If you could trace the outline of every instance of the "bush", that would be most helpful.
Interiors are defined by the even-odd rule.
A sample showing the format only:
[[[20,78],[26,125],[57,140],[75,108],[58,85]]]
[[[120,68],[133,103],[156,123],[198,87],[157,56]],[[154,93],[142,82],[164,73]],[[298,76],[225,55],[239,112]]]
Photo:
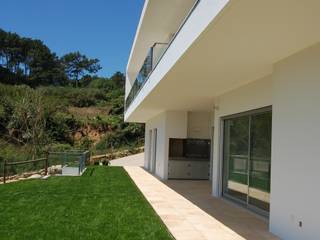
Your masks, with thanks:
[[[52,140],[59,142],[70,143],[68,144],[73,144],[73,140],[72,136],[74,132],[74,131],[80,127],[80,122],[76,120],[73,116],[67,113],[59,112],[52,114],[47,120],[47,128],[48,134]]]
[[[123,139],[119,138],[119,135],[116,133],[112,132],[110,133],[109,133],[100,140],[95,146],[96,150],[102,150],[118,148],[122,145],[123,145]]]
[[[31,153],[30,148],[29,150],[27,146],[21,146],[10,143],[0,139],[0,162],[1,160],[4,161],[4,160],[11,161],[20,161],[29,160],[31,157]]]
[[[86,149],[86,150],[90,149],[93,145],[94,142],[86,136],[85,137],[81,139],[80,145],[80,149]]]
[[[52,144],[49,149],[49,151],[54,152],[62,152],[67,151],[72,149],[72,146],[70,144],[54,143],[56,144]]]
[[[51,149],[57,151],[62,151],[67,150],[76,145],[82,148],[90,148],[105,152],[139,146],[143,143],[144,133],[144,127],[140,124],[132,124],[124,123],[123,118],[124,90],[124,76],[120,74],[116,74],[109,79],[94,77],[86,83],[89,86],[85,88],[75,88],[68,86],[64,87],[58,86],[44,86],[34,89],[24,85],[18,85],[20,86],[0,84],[0,134],[3,136],[9,133],[8,125],[14,113],[16,104],[26,92],[32,92],[44,96],[41,105],[43,106],[46,125],[45,130],[46,137],[52,142]],[[86,137],[86,131],[93,130],[99,134],[106,135],[95,145],[89,137]],[[20,156],[15,149],[11,149],[9,153],[5,153],[4,156],[11,156],[20,160]],[[98,112],[88,115],[91,109],[91,107],[108,109],[104,112]],[[28,146],[22,147],[15,142],[17,149],[27,154],[27,150]],[[76,132],[79,132],[82,137],[75,142],[74,137]],[[85,109],[82,107],[89,107],[90,109]]]

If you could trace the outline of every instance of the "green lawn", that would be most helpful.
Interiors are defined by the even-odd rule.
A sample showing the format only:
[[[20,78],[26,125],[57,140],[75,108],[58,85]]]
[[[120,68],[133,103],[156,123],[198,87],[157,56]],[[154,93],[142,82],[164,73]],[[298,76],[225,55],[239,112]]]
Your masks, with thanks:
[[[46,239],[126,239],[159,239],[163,240],[172,238],[164,225],[122,167],[94,167],[86,170],[82,177],[52,177],[46,180],[32,180],[0,185],[0,239]]]

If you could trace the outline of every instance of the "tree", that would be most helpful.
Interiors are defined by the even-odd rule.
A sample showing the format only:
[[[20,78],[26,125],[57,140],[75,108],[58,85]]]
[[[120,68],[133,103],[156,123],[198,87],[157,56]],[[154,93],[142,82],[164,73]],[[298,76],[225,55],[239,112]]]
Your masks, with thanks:
[[[42,151],[43,147],[48,143],[48,138],[46,135],[46,118],[45,109],[42,103],[43,101],[43,95],[38,91],[29,88],[25,88],[23,95],[15,102],[12,115],[9,121],[7,128],[9,133],[9,137],[14,141],[22,145],[30,146],[31,150],[32,158],[36,158],[38,154]]]
[[[115,75],[114,73],[110,79],[112,81],[116,84],[116,86],[120,87],[120,88],[124,89],[125,85],[125,78],[124,74],[120,72],[116,72]]]
[[[64,72],[64,68],[55,53],[51,53],[50,49],[46,46],[39,40],[34,40],[31,44],[31,48],[28,52],[27,59],[28,59],[27,63],[29,67],[29,76],[28,80],[29,80],[28,84],[32,86],[43,85],[64,85],[66,82],[66,76]]]
[[[88,58],[84,55],[80,54],[80,52],[73,52],[63,56],[61,59],[62,62],[65,70],[65,72],[68,77],[76,82],[76,87],[78,87],[79,81],[81,77],[92,74],[96,73],[102,68],[99,64],[99,60],[97,59],[90,59]]]
[[[53,53],[50,50],[42,41],[29,38],[22,38],[18,35],[14,33],[6,32],[0,29],[0,78],[1,82],[15,84],[27,84],[34,87],[40,85],[63,85],[67,80],[65,75],[63,66],[57,56]]]
[[[17,73],[20,69],[20,64],[23,60],[23,57],[21,51],[21,40],[19,36],[17,34],[13,33],[8,33],[0,29],[0,51],[1,65],[7,68],[10,72]]]

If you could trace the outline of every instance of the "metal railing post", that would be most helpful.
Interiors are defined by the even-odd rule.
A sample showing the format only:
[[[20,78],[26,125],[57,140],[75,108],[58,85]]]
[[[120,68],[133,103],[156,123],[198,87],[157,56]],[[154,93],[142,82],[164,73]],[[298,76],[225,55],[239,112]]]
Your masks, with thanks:
[[[6,160],[4,160],[3,167],[3,182],[5,185],[6,181]]]
[[[45,175],[48,175],[48,163],[49,153],[46,154],[45,165]]]
[[[78,173],[80,176],[81,172],[82,158],[84,156],[80,155],[79,164],[79,168]]]

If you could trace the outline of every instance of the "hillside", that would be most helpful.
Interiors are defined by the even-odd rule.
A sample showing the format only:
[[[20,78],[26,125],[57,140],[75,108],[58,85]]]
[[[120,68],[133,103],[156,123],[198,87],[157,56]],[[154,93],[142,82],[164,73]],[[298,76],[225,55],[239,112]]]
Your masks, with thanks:
[[[0,159],[13,160],[20,160],[31,158],[33,154],[40,154],[45,150],[63,150],[75,148],[82,148],[89,149],[96,153],[102,153],[139,146],[143,144],[143,126],[139,124],[129,124],[123,122],[123,105],[124,93],[123,86],[117,82],[116,77],[111,77],[110,79],[98,78],[92,80],[88,86],[80,88],[53,86],[32,88],[25,85],[12,85],[0,84]],[[37,130],[40,136],[36,136],[37,149],[31,146],[34,140],[30,130],[37,119],[41,119],[41,123],[35,125],[44,125]]]
[[[142,145],[144,134],[144,125],[123,123],[124,103],[124,90],[125,78],[122,73],[116,72],[111,78],[96,76],[101,67],[97,58],[89,58],[77,51],[68,53],[59,57],[46,46],[41,40],[23,37],[15,33],[7,32],[0,28],[0,160],[17,161],[38,157],[48,150],[57,151],[71,149],[88,149],[97,154],[123,149],[128,149]]]

